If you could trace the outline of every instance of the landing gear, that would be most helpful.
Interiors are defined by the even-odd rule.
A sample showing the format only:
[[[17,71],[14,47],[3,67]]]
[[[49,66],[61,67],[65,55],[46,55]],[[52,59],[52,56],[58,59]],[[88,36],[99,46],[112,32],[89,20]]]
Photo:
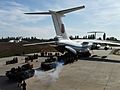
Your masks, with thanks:
[[[91,55],[92,54],[88,51],[86,52],[82,52],[78,53],[78,57],[90,57]]]
[[[104,47],[104,50],[108,50],[109,49],[106,45],[106,47]]]
[[[64,65],[72,63],[78,60],[77,57],[77,55],[74,55],[74,54],[70,52],[66,52],[65,54],[60,56],[59,58],[58,56],[58,62],[61,62],[61,59],[63,63],[64,61]]]

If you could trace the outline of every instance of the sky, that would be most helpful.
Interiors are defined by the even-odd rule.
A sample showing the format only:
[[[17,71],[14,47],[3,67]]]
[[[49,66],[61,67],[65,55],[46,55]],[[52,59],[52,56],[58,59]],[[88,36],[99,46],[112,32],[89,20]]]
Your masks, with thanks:
[[[68,14],[64,17],[62,19],[65,25],[66,31],[68,36],[72,35],[73,36],[78,35],[81,37],[89,34],[86,32],[95,31],[101,31],[106,32],[108,38],[109,37],[115,37],[120,40],[120,0],[74,0],[0,0],[0,38],[3,37],[8,37],[8,36],[12,37],[16,37],[20,36],[25,37],[29,37],[33,36],[33,37],[49,39],[50,38],[54,38],[56,35],[51,17],[52,16],[46,16],[42,15],[42,16],[35,15],[29,16],[31,15],[26,15],[23,13],[29,12],[33,12],[53,10],[62,10],[68,8],[72,8],[78,6],[85,5],[85,8],[81,10],[74,12]],[[99,37],[102,34],[98,34]]]

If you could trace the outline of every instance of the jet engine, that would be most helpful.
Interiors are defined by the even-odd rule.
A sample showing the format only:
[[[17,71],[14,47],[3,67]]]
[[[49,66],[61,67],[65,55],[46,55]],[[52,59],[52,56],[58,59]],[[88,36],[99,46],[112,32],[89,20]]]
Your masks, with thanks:
[[[69,46],[65,46],[66,49],[76,55],[77,54],[76,50]]]

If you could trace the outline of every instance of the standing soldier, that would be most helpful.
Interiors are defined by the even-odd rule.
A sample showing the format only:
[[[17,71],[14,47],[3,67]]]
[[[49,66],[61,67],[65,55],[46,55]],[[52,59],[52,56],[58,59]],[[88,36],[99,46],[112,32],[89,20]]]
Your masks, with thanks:
[[[27,85],[25,81],[23,81],[22,85],[21,85],[23,89],[24,90],[26,90],[26,85]]]
[[[103,40],[106,40],[106,33],[104,33],[103,36]]]

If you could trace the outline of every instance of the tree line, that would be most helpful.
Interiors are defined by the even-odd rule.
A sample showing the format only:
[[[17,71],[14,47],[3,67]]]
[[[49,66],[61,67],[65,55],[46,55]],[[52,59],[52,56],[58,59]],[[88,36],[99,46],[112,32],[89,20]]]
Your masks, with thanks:
[[[28,42],[42,42],[55,41],[56,39],[55,38],[45,39],[39,39],[36,37],[23,37],[25,38],[21,37],[5,37],[5,39],[3,36],[1,39],[0,37],[0,42],[9,42],[11,40],[19,40],[20,38],[23,40],[21,41]],[[80,37],[78,35],[76,36],[69,36],[69,37],[71,40],[76,39],[97,39],[96,38],[94,34],[91,34],[91,35]],[[106,33],[105,35],[104,33],[102,39],[101,37],[97,38],[99,40],[106,40],[115,41],[119,41],[117,38],[113,37],[106,37]]]
[[[25,38],[21,37],[6,37],[4,38],[3,36],[1,39],[0,37],[0,42],[9,42],[11,40],[17,40],[22,39],[23,42],[42,42],[53,41],[55,40],[51,38],[49,39],[39,39],[36,37],[23,37]]]

